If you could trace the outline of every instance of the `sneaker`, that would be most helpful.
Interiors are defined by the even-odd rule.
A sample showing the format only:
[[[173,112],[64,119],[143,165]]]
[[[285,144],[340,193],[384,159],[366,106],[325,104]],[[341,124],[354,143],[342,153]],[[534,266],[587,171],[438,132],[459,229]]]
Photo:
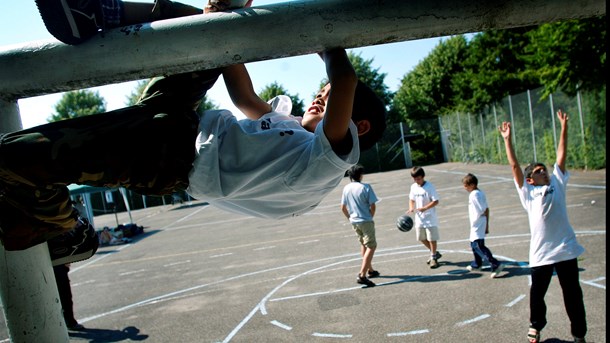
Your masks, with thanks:
[[[370,271],[367,273],[369,278],[373,278],[381,276],[380,275],[380,273],[378,271],[374,270],[372,271]]]
[[[481,271],[481,267],[473,267],[470,265],[469,265],[466,267],[468,271],[472,272],[475,271]]]
[[[55,38],[64,43],[72,45],[79,44],[96,34],[104,28],[104,19],[100,0],[36,0],[37,6],[43,21],[47,29]]]
[[[541,342],[541,338],[540,331],[530,327],[528,331],[527,337],[529,343],[539,343]]]
[[[357,283],[360,284],[366,285],[368,287],[373,287],[376,285],[366,277],[358,275],[357,279]]]
[[[574,337],[574,343],[586,343],[586,341],[584,337],[582,338]]]
[[[72,230],[48,241],[48,246],[53,266],[81,261],[89,258],[94,255],[98,248],[99,244],[98,234],[85,218],[79,217],[77,223],[76,227]]]
[[[427,260],[427,264],[430,264],[433,258],[434,259],[439,260],[442,256],[442,254],[440,252],[436,251],[435,256],[434,258],[432,257]]]
[[[497,269],[493,270],[490,276],[492,278],[497,278],[502,270],[504,269],[504,265],[503,264],[499,264],[496,268]]]
[[[439,267],[439,265],[437,261],[437,259],[431,259],[429,265],[431,269],[434,269]]]

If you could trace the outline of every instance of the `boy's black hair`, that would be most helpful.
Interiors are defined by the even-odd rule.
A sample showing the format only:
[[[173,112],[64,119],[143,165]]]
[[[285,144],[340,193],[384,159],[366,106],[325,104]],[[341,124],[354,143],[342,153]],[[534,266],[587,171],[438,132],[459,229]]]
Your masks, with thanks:
[[[524,172],[525,178],[530,178],[532,177],[532,173],[536,167],[542,167],[546,170],[547,168],[545,164],[538,162],[533,162],[529,164],[524,168]]]
[[[360,120],[368,120],[370,124],[370,130],[366,133],[359,137],[360,151],[364,151],[374,146],[376,142],[380,140],[386,127],[386,109],[384,104],[378,96],[374,93],[372,89],[359,80],[355,92],[352,114],[352,119],[354,123]]]
[[[463,177],[462,182],[463,184],[468,185],[474,185],[476,188],[478,185],[478,180],[476,176],[470,173],[467,174],[467,175]]]
[[[356,164],[349,169],[347,173],[351,181],[355,181],[360,182],[364,173],[364,168],[362,165]]]
[[[411,177],[418,177],[420,176],[425,177],[425,172],[423,168],[418,166],[414,166],[411,172]]]

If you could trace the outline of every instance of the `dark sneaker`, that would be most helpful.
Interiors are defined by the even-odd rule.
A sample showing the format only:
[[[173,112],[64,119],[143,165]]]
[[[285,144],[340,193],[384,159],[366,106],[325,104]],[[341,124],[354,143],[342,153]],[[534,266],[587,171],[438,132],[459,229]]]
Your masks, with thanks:
[[[357,283],[360,284],[366,285],[368,287],[374,287],[375,285],[375,283],[371,281],[366,277],[362,276],[359,275],[357,278]]]
[[[378,271],[374,270],[372,271],[370,271],[367,273],[369,278],[373,278],[381,276],[380,275],[380,273]]]
[[[436,251],[435,253],[435,257],[433,258],[432,257],[427,260],[427,264],[430,264],[433,259],[436,259],[437,260],[441,258],[442,256],[442,254],[440,252]]]
[[[53,266],[81,261],[89,258],[94,255],[98,248],[99,244],[98,234],[93,227],[86,219],[79,217],[77,223],[76,227],[72,230],[48,241],[49,250]]]
[[[96,34],[104,28],[104,20],[100,0],[36,0],[37,6],[47,30],[57,39],[62,42],[67,44],[74,45],[79,44]]]

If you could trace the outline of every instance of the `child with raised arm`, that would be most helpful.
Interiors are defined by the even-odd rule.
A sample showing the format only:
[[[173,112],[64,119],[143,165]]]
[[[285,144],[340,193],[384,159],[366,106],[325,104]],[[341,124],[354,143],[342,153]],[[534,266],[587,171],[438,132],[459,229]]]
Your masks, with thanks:
[[[561,126],[561,130],[556,159],[552,174],[549,174],[545,165],[537,162],[529,164],[522,172],[513,147],[510,122],[503,122],[499,129],[504,141],[506,152],[520,200],[528,215],[531,235],[529,254],[529,263],[531,272],[530,305],[530,326],[527,337],[530,343],[539,343],[541,330],[547,325],[546,315],[546,304],[544,299],[554,272],[556,273],[562,290],[566,311],[571,323],[571,331],[575,342],[584,342],[587,330],[586,315],[582,291],[579,281],[579,271],[577,257],[583,253],[584,249],[577,241],[575,233],[568,219],[566,204],[566,188],[569,175],[566,169],[568,122],[568,115],[560,109],[556,114]]]

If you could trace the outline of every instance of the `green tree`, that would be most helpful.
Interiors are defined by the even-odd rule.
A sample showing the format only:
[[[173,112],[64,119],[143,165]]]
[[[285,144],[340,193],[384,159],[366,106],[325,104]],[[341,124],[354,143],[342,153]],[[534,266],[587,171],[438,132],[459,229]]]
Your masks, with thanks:
[[[526,49],[530,53],[528,61],[530,69],[534,70],[544,88],[544,97],[558,90],[561,90],[571,96],[576,95],[577,90],[598,92],[606,87],[606,53],[607,49],[606,30],[606,16],[601,17],[577,20],[570,20],[544,24],[527,33],[530,43]]]
[[[453,76],[463,70],[462,63],[467,53],[467,43],[464,36],[455,36],[445,40],[441,40],[428,56],[421,61],[411,72],[405,75],[401,81],[401,85],[394,97],[392,103],[392,111],[398,114],[401,120],[406,122],[412,127],[415,120],[434,117],[451,106],[454,99]]]
[[[490,31],[476,34],[468,44],[462,66],[462,70],[453,75],[452,85],[453,97],[445,110],[475,113],[482,111],[488,104],[499,101],[508,95],[522,92],[528,89],[539,87],[538,78],[528,72],[527,57],[526,49],[529,44],[529,40],[525,34],[533,29],[533,27]]]
[[[95,114],[105,112],[106,110],[106,101],[101,97],[97,91],[83,90],[77,90],[64,93],[61,99],[55,106],[56,113],[51,115],[47,120],[48,122],[52,122]]]
[[[386,106],[390,104],[393,96],[393,93],[389,91],[388,87],[385,83],[385,79],[388,73],[380,73],[378,68],[374,68],[371,63],[375,62],[373,58],[366,60],[359,54],[357,55],[352,52],[348,52],[348,57],[360,81],[370,87]]]
[[[281,85],[276,82],[272,82],[274,83],[269,84],[262,89],[258,96],[265,101],[268,101],[273,98],[279,95],[285,95],[291,98],[292,102],[292,107],[291,114],[295,116],[302,116],[305,110],[305,105],[304,101],[297,96],[291,94]]]

